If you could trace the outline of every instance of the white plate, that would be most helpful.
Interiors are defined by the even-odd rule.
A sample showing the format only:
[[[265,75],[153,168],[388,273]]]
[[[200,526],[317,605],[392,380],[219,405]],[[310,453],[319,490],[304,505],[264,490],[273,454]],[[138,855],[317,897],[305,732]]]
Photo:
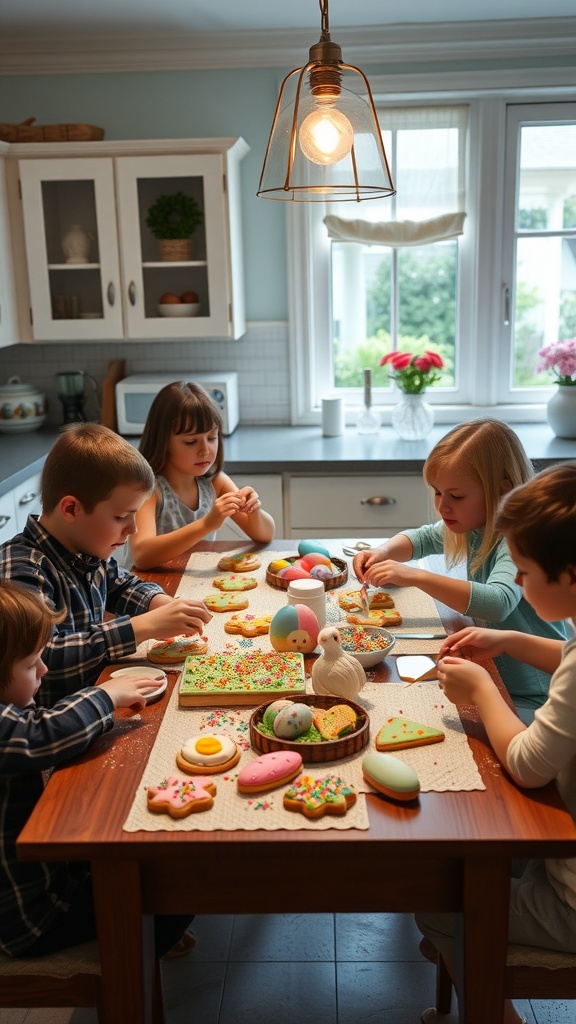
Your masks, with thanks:
[[[144,691],[147,704],[153,703],[163,695],[167,687],[167,678],[164,672],[160,669],[154,669],[150,667],[134,665],[115,670],[111,673],[111,677],[131,676],[141,678],[150,678],[151,682],[151,687],[149,691]]]
[[[436,662],[433,658],[423,655],[407,656],[397,656],[396,661],[398,673],[401,679],[409,683],[417,682],[421,680],[436,678]]]

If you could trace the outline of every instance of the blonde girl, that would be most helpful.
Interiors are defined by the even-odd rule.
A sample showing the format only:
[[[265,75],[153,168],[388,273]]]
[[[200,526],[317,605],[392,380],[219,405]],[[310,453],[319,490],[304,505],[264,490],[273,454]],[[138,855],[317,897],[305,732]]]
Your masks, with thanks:
[[[147,569],[176,557],[203,540],[213,540],[216,532],[229,517],[254,542],[265,544],[273,540],[275,527],[272,517],[262,509],[257,493],[249,485],[240,489],[222,469],[224,458],[221,417],[219,411],[206,391],[198,383],[178,381],[165,386],[151,404],[139,449],[150,465],[156,477],[156,488],[136,516],[137,533],[130,540],[132,560],[139,569]]]
[[[484,625],[558,639],[566,639],[567,630],[564,622],[544,622],[524,599],[521,587],[515,582],[516,570],[505,541],[496,530],[494,523],[499,502],[509,491],[533,478],[534,471],[516,434],[504,423],[491,419],[480,419],[456,426],[433,449],[424,465],[424,479],[432,490],[438,522],[398,534],[373,551],[361,552],[354,560],[354,569],[359,578],[376,586],[415,586],[436,600]],[[547,699],[550,678],[549,674],[521,663],[504,654],[496,659],[498,670],[523,721],[530,722],[535,709]],[[435,573],[406,563],[432,554],[443,554],[448,570],[463,564],[466,568],[465,575]]]

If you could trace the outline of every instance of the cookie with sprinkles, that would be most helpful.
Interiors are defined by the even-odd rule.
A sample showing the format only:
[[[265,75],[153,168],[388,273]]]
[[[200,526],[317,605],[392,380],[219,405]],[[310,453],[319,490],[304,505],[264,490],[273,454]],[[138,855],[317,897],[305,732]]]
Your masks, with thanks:
[[[326,814],[339,815],[344,815],[350,807],[356,803],[356,794],[353,788],[336,775],[328,774],[317,778],[306,774],[298,777],[285,793],[283,800],[284,806],[287,810],[296,811],[311,819],[318,819]]]
[[[216,784],[210,779],[172,774],[163,779],[159,784],[148,788],[147,793],[147,802],[148,810],[154,813],[167,813],[174,818],[182,818],[192,813],[208,810],[212,805],[216,790]]]
[[[237,592],[257,588],[258,582],[255,577],[248,576],[232,573],[216,576],[213,581],[213,586],[222,591],[227,592]]]

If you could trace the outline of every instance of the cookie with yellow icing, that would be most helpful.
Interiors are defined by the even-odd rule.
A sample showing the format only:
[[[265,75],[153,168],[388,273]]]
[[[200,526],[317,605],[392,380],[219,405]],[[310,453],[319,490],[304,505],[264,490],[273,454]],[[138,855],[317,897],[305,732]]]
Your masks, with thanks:
[[[240,757],[240,751],[237,745],[232,739],[224,735],[200,734],[185,741],[180,751],[176,755],[176,761],[179,769],[189,774],[211,774],[227,771],[236,765]]]
[[[234,635],[241,635],[247,638],[252,638],[258,635],[264,635],[268,633],[272,616],[256,616],[250,613],[243,614],[235,614],[225,623],[224,628],[225,632]]]
[[[232,572],[237,573],[254,571],[261,567],[261,562],[255,553],[249,552],[239,554],[221,557],[218,563],[218,568],[223,572]]]
[[[364,612],[351,613],[346,616],[346,620],[353,625],[365,625],[389,628],[393,626],[398,626],[402,624],[402,617],[394,607],[393,609],[386,609],[370,610],[367,616]]]
[[[349,590],[341,592],[338,596],[338,603],[345,611],[356,612],[363,609],[362,595],[360,590]],[[381,591],[374,591],[367,595],[369,610],[390,609],[394,609],[394,601],[388,593]]]

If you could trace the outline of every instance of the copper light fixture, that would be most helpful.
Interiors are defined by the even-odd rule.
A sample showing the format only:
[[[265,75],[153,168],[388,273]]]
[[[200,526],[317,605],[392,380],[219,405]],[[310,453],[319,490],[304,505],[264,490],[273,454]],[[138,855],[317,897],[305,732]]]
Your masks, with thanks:
[[[319,42],[311,47],[307,64],[290,72],[282,84],[266,152],[257,195],[264,198],[286,201],[358,201],[371,198],[385,198],[395,194],[374,102],[367,79],[360,69],[344,63],[340,46],[329,38],[328,0],[319,0],[321,15],[321,36]]]

